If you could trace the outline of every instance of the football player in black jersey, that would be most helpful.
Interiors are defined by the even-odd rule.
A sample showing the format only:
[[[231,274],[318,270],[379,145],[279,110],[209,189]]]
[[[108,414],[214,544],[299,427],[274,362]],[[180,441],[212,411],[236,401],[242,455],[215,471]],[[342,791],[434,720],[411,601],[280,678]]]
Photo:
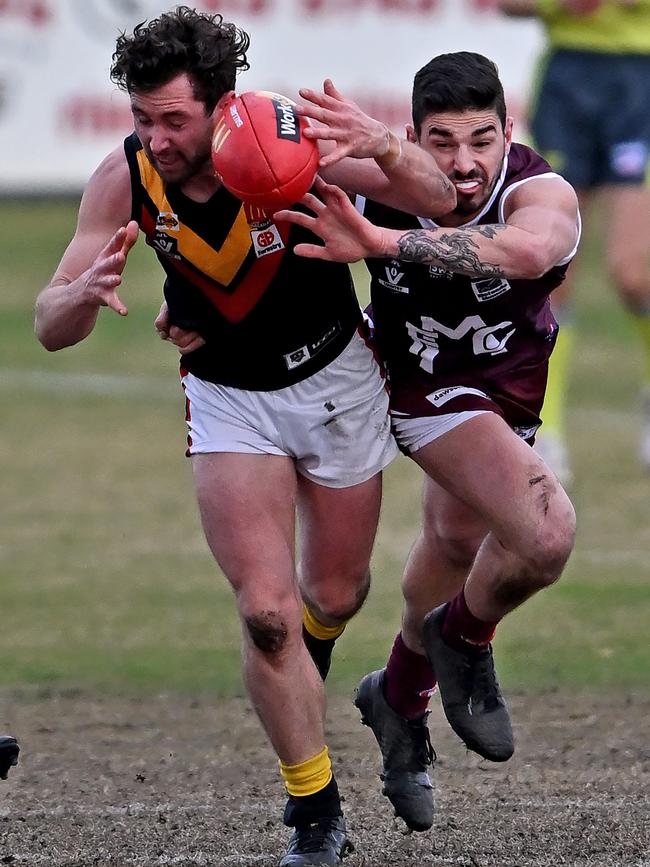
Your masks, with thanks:
[[[382,373],[364,337],[362,317],[347,266],[307,262],[291,252],[305,234],[241,203],[221,186],[210,161],[212,135],[221,107],[232,96],[237,72],[247,67],[248,35],[220,17],[181,7],[118,37],[111,77],[129,94],[135,133],[106,157],[88,182],[80,208],[77,230],[52,279],[37,300],[35,327],[38,340],[51,351],[75,344],[91,334],[102,306],[126,316],[127,309],[118,293],[127,257],[142,230],[165,270],[166,321],[158,328],[194,330],[199,337],[182,357],[191,460],[203,525],[210,548],[233,588],[242,625],[245,681],[252,701],[278,757],[289,797],[283,821],[294,829],[283,867],[339,864],[348,845],[337,786],[324,737],[324,693],[321,677],[302,637],[303,619],[310,651],[324,675],[333,642],[363,602],[369,585],[369,561],[379,513],[382,470],[394,455]],[[343,187],[395,207],[433,216],[453,208],[456,192],[429,154],[408,141],[401,142],[383,124],[368,117],[327,82],[316,108],[324,122],[333,110],[345,112],[346,124],[324,157],[326,177]],[[299,558],[295,552],[297,518],[301,528]],[[260,233],[275,240],[270,246],[258,244]]]

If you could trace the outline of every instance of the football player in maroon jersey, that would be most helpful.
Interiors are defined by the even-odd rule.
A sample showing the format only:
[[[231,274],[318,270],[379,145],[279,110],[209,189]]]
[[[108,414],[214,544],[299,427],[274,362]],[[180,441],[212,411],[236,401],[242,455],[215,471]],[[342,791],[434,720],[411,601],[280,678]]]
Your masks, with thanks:
[[[384,760],[384,792],[411,829],[424,830],[433,824],[433,800],[427,768],[433,756],[426,724],[427,701],[437,683],[449,724],[469,747],[492,761],[506,761],[514,751],[511,722],[494,670],[491,643],[499,620],[539,590],[557,581],[573,547],[575,525],[573,507],[557,479],[531,447],[539,422],[549,359],[558,330],[549,305],[549,293],[560,284],[579,241],[580,221],[575,190],[531,149],[512,141],[512,126],[495,64],[479,54],[463,52],[436,57],[415,75],[410,139],[430,154],[457,189],[457,208],[434,221],[357,196],[356,209],[342,191],[321,181],[303,201],[313,214],[285,210],[274,215],[318,234],[326,245],[298,244],[295,253],[332,261],[365,260],[371,273],[372,312],[377,345],[389,378],[393,430],[401,447],[425,472],[422,529],[408,558],[403,579],[404,619],[385,669],[366,675],[357,691],[356,704],[378,740]],[[331,124],[316,107],[311,114]]]

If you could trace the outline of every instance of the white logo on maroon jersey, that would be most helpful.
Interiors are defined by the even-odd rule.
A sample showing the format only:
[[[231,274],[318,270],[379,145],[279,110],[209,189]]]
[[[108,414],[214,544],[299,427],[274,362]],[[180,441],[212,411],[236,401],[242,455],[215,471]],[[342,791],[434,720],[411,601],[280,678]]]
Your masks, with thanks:
[[[404,275],[397,260],[392,260],[389,264],[385,266],[386,280],[378,278],[378,282],[383,286],[397,292],[408,294],[410,290],[409,286],[401,285],[401,281]]]
[[[437,266],[429,265],[429,277],[435,279],[444,279],[451,280],[455,275],[453,271],[449,271],[444,268]]]
[[[472,349],[474,355],[488,354],[496,355],[507,351],[507,342],[516,329],[509,320],[489,327],[481,317],[476,315],[465,318],[456,328],[450,328],[428,316],[422,316],[420,328],[407,321],[406,329],[413,342],[409,350],[410,353],[420,357],[420,367],[429,373],[433,372],[433,363],[440,350],[438,339],[440,335],[456,342],[472,332]],[[504,334],[498,335],[506,329],[510,329]]]

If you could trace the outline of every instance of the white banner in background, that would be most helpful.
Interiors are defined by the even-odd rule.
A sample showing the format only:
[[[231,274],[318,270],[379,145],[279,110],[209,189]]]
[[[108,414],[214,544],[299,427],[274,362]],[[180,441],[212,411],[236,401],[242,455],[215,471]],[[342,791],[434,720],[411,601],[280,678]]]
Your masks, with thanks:
[[[495,11],[491,0],[221,0],[204,0],[193,5],[202,10],[221,13],[251,34],[250,70],[239,77],[237,90],[268,89],[294,96],[299,86],[319,87],[325,77],[331,77],[342,92],[359,102],[368,112],[401,131],[409,119],[411,86],[414,73],[437,53],[470,49],[486,54],[498,63],[511,111],[522,135],[523,113],[535,60],[541,47],[541,34],[535,21],[509,21]],[[1,0],[0,5],[0,194],[79,191],[100,160],[132,129],[127,99],[109,81],[109,70],[116,34],[177,5],[156,0]]]

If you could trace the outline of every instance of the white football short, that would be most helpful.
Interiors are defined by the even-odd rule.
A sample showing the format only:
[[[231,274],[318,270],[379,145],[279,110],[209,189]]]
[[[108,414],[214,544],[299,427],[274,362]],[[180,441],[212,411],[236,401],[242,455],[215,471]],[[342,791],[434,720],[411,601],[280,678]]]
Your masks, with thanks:
[[[388,397],[383,377],[373,353],[359,333],[355,333],[349,344],[335,360],[321,371],[294,385],[273,391],[250,391],[208,382],[189,373],[181,378],[187,401],[188,455],[221,452],[289,456],[295,460],[297,471],[314,482],[332,488],[347,487],[364,482],[387,466],[397,453],[388,414]]]
[[[459,426],[470,419],[482,414],[488,410],[470,410],[439,415],[413,418],[403,418],[393,416],[392,425],[394,434],[401,448],[410,455],[441,436]]]

